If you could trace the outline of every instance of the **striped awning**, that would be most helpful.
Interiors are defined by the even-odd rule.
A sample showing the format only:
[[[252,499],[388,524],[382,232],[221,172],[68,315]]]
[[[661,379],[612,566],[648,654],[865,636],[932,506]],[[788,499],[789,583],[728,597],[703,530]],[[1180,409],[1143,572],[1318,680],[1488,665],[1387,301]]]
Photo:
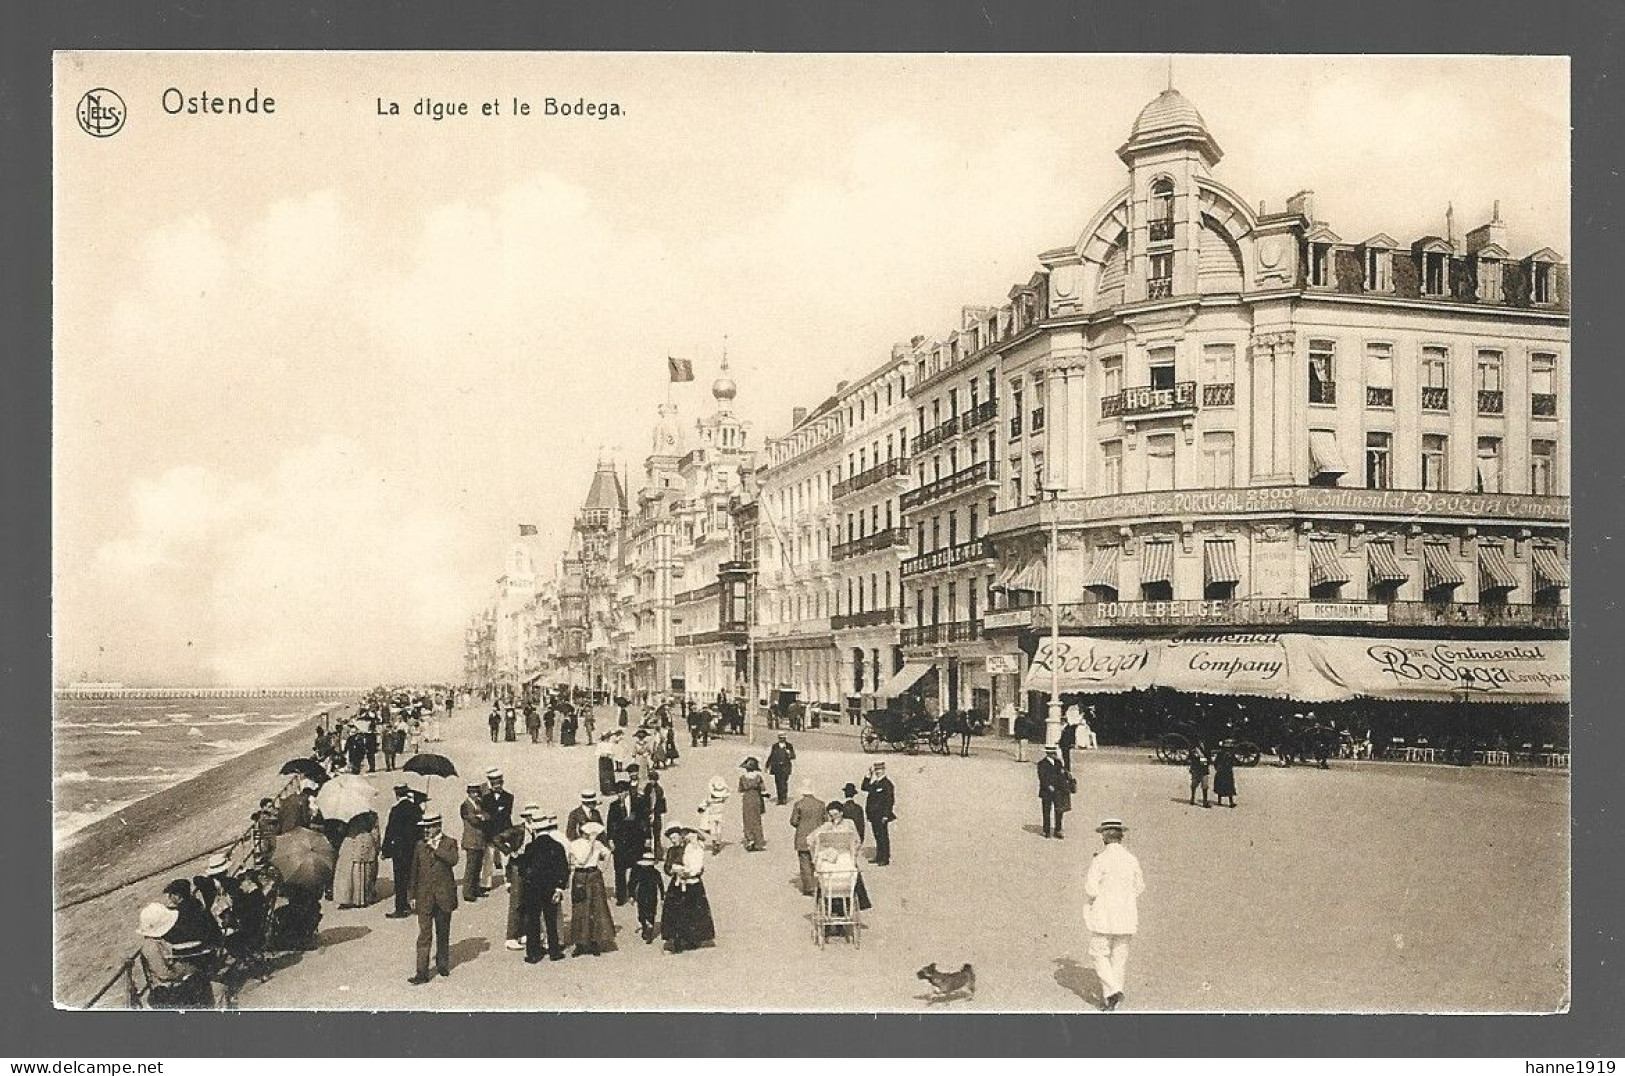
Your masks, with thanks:
[[[1338,447],[1335,433],[1331,431],[1317,430],[1310,432],[1311,463],[1315,474],[1328,474],[1341,475],[1348,472]]]
[[[1423,545],[1423,551],[1425,574],[1424,584],[1426,589],[1430,590],[1441,587],[1462,585],[1466,580],[1451,554],[1446,543],[1430,542]]]
[[[1142,584],[1151,583],[1172,583],[1173,567],[1173,541],[1149,541],[1145,543],[1141,579]]]
[[[1388,585],[1401,584],[1409,580],[1408,574],[1398,563],[1393,542],[1373,541],[1368,546],[1368,559],[1371,584],[1380,585]]]
[[[888,678],[881,686],[876,694],[883,698],[891,698],[904,693],[929,674],[935,670],[935,665],[928,662],[922,663],[906,663],[903,668]]]
[[[1088,588],[1105,588],[1115,591],[1119,589],[1119,559],[1122,547],[1117,544],[1096,549],[1092,562],[1083,580],[1083,587]]]
[[[1224,584],[1239,584],[1241,579],[1235,541],[1230,540],[1209,540],[1204,542],[1204,566],[1207,585]]]
[[[1310,581],[1312,586],[1348,583],[1349,576],[1336,551],[1335,539],[1315,539],[1310,542]]]
[[[1504,549],[1500,545],[1481,544],[1479,548],[1480,590],[1509,590],[1516,589],[1518,585],[1517,578],[1506,558]]]
[[[1007,589],[1015,591],[1039,592],[1043,590],[1047,574],[1047,565],[1045,556],[1034,556],[1027,559],[1018,569],[1007,583]]]
[[[1570,583],[1570,575],[1568,567],[1555,548],[1544,546],[1535,546],[1532,551],[1535,574],[1537,581],[1537,589],[1547,589],[1559,587],[1568,587]]]

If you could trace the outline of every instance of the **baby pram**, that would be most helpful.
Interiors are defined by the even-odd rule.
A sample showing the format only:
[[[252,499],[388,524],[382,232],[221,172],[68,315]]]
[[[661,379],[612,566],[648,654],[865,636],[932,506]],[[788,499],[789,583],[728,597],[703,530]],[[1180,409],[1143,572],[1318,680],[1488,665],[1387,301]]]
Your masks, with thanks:
[[[861,913],[858,889],[861,883],[857,862],[857,842],[855,833],[815,834],[810,843],[814,866],[815,898],[813,926],[816,945],[823,947],[832,929],[837,929],[856,946],[861,946]]]

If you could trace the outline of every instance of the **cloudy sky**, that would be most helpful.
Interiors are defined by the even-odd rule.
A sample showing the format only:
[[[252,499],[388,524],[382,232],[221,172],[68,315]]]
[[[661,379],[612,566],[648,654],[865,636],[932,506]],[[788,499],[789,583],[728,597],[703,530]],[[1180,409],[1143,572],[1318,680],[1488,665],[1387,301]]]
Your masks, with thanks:
[[[699,381],[677,395],[689,421],[700,411],[725,338],[755,435],[782,433],[791,411],[883,360],[895,340],[950,331],[962,304],[995,302],[1036,268],[1037,252],[1070,242],[1124,178],[1115,150],[1168,75],[1164,57],[926,57],[66,54],[58,58],[55,538],[58,677],[177,683],[363,683],[457,675],[464,622],[485,601],[519,522],[538,523],[545,553],[560,551],[601,445],[638,472],[670,353],[694,358]],[[1441,232],[1448,202],[1463,233],[1499,203],[1517,254],[1545,245],[1568,253],[1568,71],[1563,60],[1178,57],[1173,75],[1227,154],[1216,175],[1254,204],[1313,188],[1318,214],[1345,238]],[[271,117],[165,116],[160,103],[166,89],[276,98]],[[113,87],[130,106],[126,127],[114,138],[91,139],[73,123],[74,102],[93,86]],[[542,98],[618,102],[625,114],[607,121],[540,117]],[[437,122],[408,114],[419,98],[469,102],[471,115]],[[515,96],[534,103],[531,117],[506,116]],[[378,117],[377,98],[400,103],[404,117]],[[502,101],[502,117],[478,116],[484,100]]]

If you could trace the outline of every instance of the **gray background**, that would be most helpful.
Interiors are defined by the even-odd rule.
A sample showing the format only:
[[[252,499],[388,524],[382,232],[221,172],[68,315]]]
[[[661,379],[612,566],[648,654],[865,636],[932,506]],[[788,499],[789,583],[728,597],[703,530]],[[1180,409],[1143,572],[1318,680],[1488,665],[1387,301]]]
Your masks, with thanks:
[[[0,548],[7,561],[0,626],[0,674],[6,702],[0,808],[8,837],[0,974],[0,1052],[21,1057],[284,1055],[842,1054],[1495,1055],[1573,1059],[1625,1053],[1625,991],[1622,987],[1625,836],[1617,771],[1625,754],[1617,712],[1601,704],[1618,683],[1620,614],[1606,551],[1620,523],[1622,369],[1611,342],[1621,339],[1619,208],[1622,103],[1620,63],[1625,4],[1501,0],[1420,4],[1413,0],[1266,0],[1176,8],[1155,3],[962,4],[823,2],[793,5],[450,3],[439,0],[284,4],[249,2],[145,4],[104,0],[0,5],[0,324],[6,328],[0,396],[0,467],[5,493]],[[809,1016],[294,1015],[76,1014],[51,1008],[50,818],[50,212],[51,50],[72,48],[618,49],[804,51],[977,51],[1531,53],[1572,55],[1575,231],[1565,252],[1576,269],[1574,404],[1574,645],[1573,1010],[1564,1017],[1515,1017]]]

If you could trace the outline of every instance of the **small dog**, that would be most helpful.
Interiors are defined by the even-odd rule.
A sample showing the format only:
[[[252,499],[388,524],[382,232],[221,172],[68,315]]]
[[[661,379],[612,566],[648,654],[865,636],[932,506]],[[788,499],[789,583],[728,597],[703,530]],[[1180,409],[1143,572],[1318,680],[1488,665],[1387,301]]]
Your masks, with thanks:
[[[933,962],[917,971],[916,977],[931,983],[937,992],[935,996],[929,999],[931,1003],[948,1000],[957,994],[973,998],[976,988],[976,979],[973,966],[967,962],[960,970],[953,972],[940,971]]]

